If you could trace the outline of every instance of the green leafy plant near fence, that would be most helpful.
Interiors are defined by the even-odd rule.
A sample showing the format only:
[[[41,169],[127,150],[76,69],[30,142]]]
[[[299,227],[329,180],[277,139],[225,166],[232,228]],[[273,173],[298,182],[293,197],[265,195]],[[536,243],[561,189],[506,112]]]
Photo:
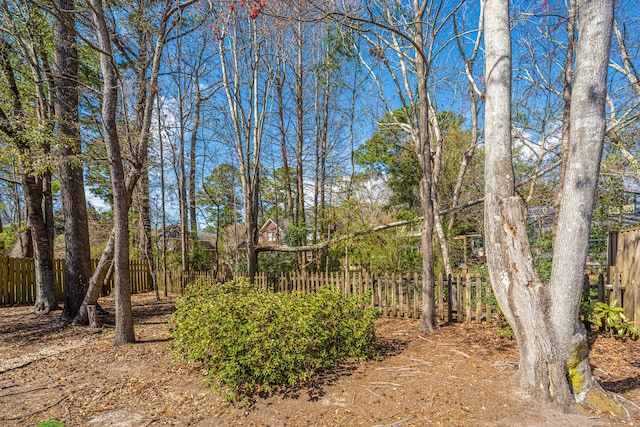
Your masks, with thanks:
[[[609,304],[601,302],[596,302],[593,312],[592,323],[610,333],[614,336],[621,338],[627,336],[629,336],[634,339],[638,339],[638,329],[634,326],[632,321],[629,321],[624,314],[624,308],[617,306],[618,302],[615,298]]]
[[[293,386],[306,381],[321,370],[329,368],[346,359],[364,359],[375,357],[377,349],[373,320],[377,315],[376,309],[366,306],[367,296],[344,296],[340,292],[322,288],[316,293],[277,293],[254,289],[245,282],[216,284],[200,280],[188,289],[184,297],[179,298],[170,325],[174,340],[172,345],[175,357],[183,357],[189,362],[202,362],[211,384],[226,390],[226,397],[231,400],[248,397],[261,392],[267,393],[280,386]]]

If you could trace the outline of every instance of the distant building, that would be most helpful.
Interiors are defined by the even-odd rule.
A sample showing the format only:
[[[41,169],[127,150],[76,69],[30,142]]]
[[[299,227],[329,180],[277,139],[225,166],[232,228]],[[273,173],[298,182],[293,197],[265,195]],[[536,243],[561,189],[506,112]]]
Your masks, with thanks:
[[[259,234],[259,243],[266,244],[282,244],[286,236],[286,225],[285,221],[280,221],[273,218],[269,218],[260,229]]]

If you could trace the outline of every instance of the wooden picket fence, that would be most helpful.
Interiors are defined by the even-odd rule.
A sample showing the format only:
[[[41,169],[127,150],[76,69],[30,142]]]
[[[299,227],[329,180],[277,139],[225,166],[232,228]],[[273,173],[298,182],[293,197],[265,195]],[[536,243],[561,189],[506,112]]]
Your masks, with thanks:
[[[419,319],[422,314],[422,276],[417,274],[398,274],[370,275],[366,273],[326,273],[304,273],[282,274],[276,277],[270,277],[260,273],[255,280],[258,287],[278,292],[314,292],[322,286],[341,291],[346,295],[368,295],[372,306],[376,307],[382,316],[409,319]],[[446,280],[441,274],[436,283],[436,319],[440,322],[458,322],[481,323],[497,321],[500,312],[496,307],[491,289],[487,281],[470,274],[459,273]]]
[[[35,264],[32,258],[11,258],[0,256],[0,305],[31,304],[35,302]],[[151,289],[152,283],[147,264],[145,260],[130,260],[130,277],[132,293],[140,293]],[[65,261],[57,258],[54,262],[55,293],[58,300],[64,300],[65,276]],[[111,271],[102,288],[102,295],[109,295],[114,287],[113,274]],[[94,270],[99,260],[92,260],[92,271]]]
[[[340,290],[346,295],[369,295],[371,305],[377,308],[382,316],[409,319],[419,319],[422,314],[422,277],[417,274],[395,274],[375,275],[359,272],[310,273],[299,272],[270,276],[263,273],[256,276],[257,287],[278,292],[315,292],[320,286]],[[461,271],[447,279],[441,275],[437,278],[435,291],[436,305],[436,319],[440,322],[465,322],[476,323],[493,322],[501,317],[487,279]],[[35,302],[35,267],[33,259],[23,258],[11,258],[0,256],[0,305],[31,304]],[[624,309],[626,317],[640,327],[640,286],[634,281],[626,287],[622,281],[622,275],[614,271],[610,283],[606,284],[602,273],[596,279],[585,276],[584,288],[598,288],[597,300],[610,303],[615,298]],[[217,282],[223,280],[210,271],[183,271],[179,268],[156,271],[158,289],[165,294],[182,294],[189,284],[201,279]],[[147,263],[143,260],[130,260],[131,293],[145,292],[152,289],[152,280]],[[65,283],[64,272],[65,260],[55,260],[55,292],[58,299],[63,300]],[[102,289],[102,295],[109,295],[114,287],[113,275],[111,271]],[[98,260],[92,260],[92,270],[97,264]]]
[[[217,276],[213,271],[184,271],[179,267],[174,268],[168,268],[166,272],[161,269],[156,272],[158,288],[161,293],[182,295],[188,285],[200,279],[205,279],[212,282],[220,282],[225,280]]]

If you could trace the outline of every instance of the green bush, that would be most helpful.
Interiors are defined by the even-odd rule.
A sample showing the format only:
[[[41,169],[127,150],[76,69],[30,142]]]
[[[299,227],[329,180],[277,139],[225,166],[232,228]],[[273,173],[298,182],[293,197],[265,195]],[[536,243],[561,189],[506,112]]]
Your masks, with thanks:
[[[174,356],[183,357],[189,362],[202,362],[212,385],[226,387],[228,399],[248,397],[256,393],[269,392],[278,386],[292,386],[304,382],[317,372],[348,359],[367,359],[376,355],[376,337],[372,321],[377,315],[376,309],[365,306],[366,297],[345,297],[339,292],[323,288],[316,293],[277,293],[256,290],[244,282],[215,284],[202,281],[191,287],[185,295],[177,300],[177,309],[171,320]]]

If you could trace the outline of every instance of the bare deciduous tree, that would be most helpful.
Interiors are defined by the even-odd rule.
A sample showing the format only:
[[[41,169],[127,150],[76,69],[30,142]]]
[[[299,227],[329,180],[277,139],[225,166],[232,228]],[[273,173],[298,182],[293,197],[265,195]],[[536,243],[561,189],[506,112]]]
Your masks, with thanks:
[[[570,143],[554,248],[553,266],[550,283],[541,283],[535,268],[525,227],[525,214],[520,199],[515,195],[511,145],[511,44],[508,0],[487,0],[485,7],[486,93],[485,136],[485,235],[490,278],[496,297],[516,336],[520,353],[519,376],[521,385],[538,397],[555,402],[566,408],[598,388],[591,374],[588,361],[586,332],[578,316],[591,217],[604,138],[605,120],[604,114],[607,70],[613,19],[613,1],[578,1],[579,15],[579,38],[576,50],[576,64],[571,98]]]

